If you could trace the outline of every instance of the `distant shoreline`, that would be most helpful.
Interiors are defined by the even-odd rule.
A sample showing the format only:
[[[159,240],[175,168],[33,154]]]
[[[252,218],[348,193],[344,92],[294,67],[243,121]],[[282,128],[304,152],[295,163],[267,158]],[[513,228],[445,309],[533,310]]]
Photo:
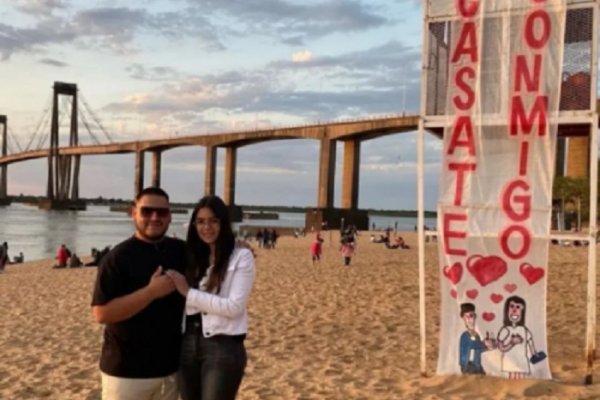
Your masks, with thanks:
[[[243,211],[268,211],[277,212],[304,213],[316,207],[286,206],[274,206],[252,205],[239,205]],[[367,211],[369,215],[373,215],[397,217],[406,217],[417,218],[417,210],[389,210],[368,208],[363,210]],[[88,205],[96,205],[121,207],[130,205],[133,200],[115,199],[108,199],[101,197],[96,198],[80,198]],[[32,205],[37,204],[40,200],[46,198],[41,196],[7,196],[7,198],[14,202]],[[182,203],[172,202],[172,206],[178,208],[194,208],[197,203]],[[437,218],[437,211],[424,211],[424,218]]]

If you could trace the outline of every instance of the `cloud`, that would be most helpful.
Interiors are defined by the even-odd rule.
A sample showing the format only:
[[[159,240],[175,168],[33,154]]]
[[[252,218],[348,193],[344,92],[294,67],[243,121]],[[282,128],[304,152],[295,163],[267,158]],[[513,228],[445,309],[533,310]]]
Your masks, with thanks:
[[[42,17],[49,14],[53,13],[53,11],[62,9],[66,7],[63,0],[12,0],[16,2],[16,8],[20,11],[29,14],[37,15]]]
[[[148,13],[144,10],[138,10],[122,7],[118,8],[99,8],[84,10],[77,13],[68,25],[69,29],[81,36],[103,38],[107,41],[118,43],[128,42],[132,40],[133,35],[137,28],[141,27],[147,24],[149,19]]]
[[[208,0],[187,0],[190,7],[198,12],[213,11],[215,15],[221,14],[228,19],[234,20],[239,30],[247,34],[261,34],[271,38],[277,37],[285,43],[298,45],[303,43],[306,39],[323,37],[339,33],[343,33],[363,31],[391,24],[392,20],[382,13],[377,13],[375,8],[359,1],[347,0],[331,0],[308,4],[301,4],[280,0],[256,0],[234,1]]]
[[[31,29],[27,28],[17,28],[1,23],[0,24],[0,54],[3,61],[8,60],[14,52],[18,52],[31,51],[38,47],[46,44],[60,42],[72,39],[72,35],[59,34],[49,29],[46,29],[46,25]]]
[[[25,1],[20,9],[29,10],[37,18],[32,26],[25,27],[0,23],[0,54],[3,60],[8,60],[15,52],[38,52],[46,50],[47,46],[66,43],[84,48],[98,48],[116,53],[129,55],[133,52],[139,51],[137,39],[144,35],[171,40],[177,40],[188,37],[194,37],[196,44],[201,48],[208,50],[220,50],[224,48],[217,33],[222,30],[217,28],[202,14],[191,14],[185,10],[152,13],[146,10],[124,7],[109,7],[91,8],[73,11],[58,1],[40,1]],[[47,14],[50,9],[57,12],[51,15]],[[222,31],[229,31],[226,27]]]
[[[148,68],[141,64],[131,64],[125,69],[129,74],[131,78],[138,80],[153,81],[158,81],[173,80],[177,79],[181,77],[181,75],[178,71],[171,67],[162,66],[150,67]]]
[[[148,1],[144,8],[120,7],[92,7],[78,10],[73,7],[67,7],[63,0],[20,0],[13,6],[18,10],[29,14],[36,18],[32,26],[0,25],[0,52],[5,61],[15,52],[43,50],[51,44],[70,43],[87,49],[93,46],[119,54],[130,54],[141,49],[143,38],[148,36],[169,41],[192,39],[199,48],[210,51],[224,50],[228,41],[252,35],[261,35],[268,39],[298,46],[307,40],[343,33],[360,32],[391,25],[393,21],[381,8],[354,0],[332,0],[309,4],[301,4],[280,0],[248,0],[242,1],[188,0],[187,7],[180,5],[185,3],[168,3],[167,7],[159,7]]]
[[[297,52],[292,54],[292,62],[296,63],[310,61],[312,58],[312,54],[309,50],[305,50],[303,51]]]
[[[49,58],[43,58],[38,61],[39,63],[56,67],[67,67],[68,65],[67,63],[57,60]]]
[[[292,61],[274,61],[268,65],[275,69],[297,69],[338,68],[343,71],[366,70],[377,73],[384,68],[398,70],[402,69],[404,64],[410,64],[413,68],[417,68],[421,60],[421,49],[417,46],[408,46],[396,40],[390,40],[386,42],[367,49],[327,56],[322,56],[312,59],[305,63],[295,63]]]
[[[126,71],[137,79],[162,82],[150,92],[136,94],[106,105],[104,111],[124,116],[133,113],[141,113],[159,126],[170,115],[171,121],[183,135],[207,131],[207,121],[219,119],[226,121],[227,126],[214,123],[210,125],[211,131],[232,130],[234,124],[241,130],[256,127],[259,119],[262,127],[279,126],[284,119],[288,125],[297,122],[354,118],[367,115],[418,111],[420,95],[420,54],[418,49],[404,45],[397,41],[389,41],[369,48],[335,55],[327,55],[316,58],[308,57],[309,51],[297,53],[297,58],[306,61],[279,60],[251,69],[238,68],[217,73],[200,75],[185,74],[168,67],[150,67],[135,63],[129,66]]]

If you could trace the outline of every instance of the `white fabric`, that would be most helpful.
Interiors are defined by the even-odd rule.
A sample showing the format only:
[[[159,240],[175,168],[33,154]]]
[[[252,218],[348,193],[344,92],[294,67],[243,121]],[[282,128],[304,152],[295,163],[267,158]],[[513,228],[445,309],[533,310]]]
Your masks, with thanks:
[[[197,289],[190,288],[186,300],[186,315],[201,313],[203,334],[206,338],[217,334],[232,335],[247,334],[248,322],[247,303],[255,277],[255,264],[252,252],[245,248],[235,248],[230,258],[226,275],[221,287],[220,293],[216,294]],[[207,271],[210,273],[212,267]]]
[[[545,2],[494,0],[482,1],[434,1],[440,8],[433,12],[452,12],[454,21],[450,27],[449,80],[446,104],[449,125],[444,132],[444,151],[438,208],[439,258],[440,262],[442,303],[439,358],[437,371],[440,375],[466,373],[461,361],[461,353],[481,360],[481,367],[485,374],[506,377],[513,373],[543,379],[551,379],[548,361],[539,351],[547,353],[546,334],[546,285],[553,177],[557,129],[552,123],[558,113],[566,4],[566,0],[549,0]],[[482,338],[479,342],[480,350],[467,350],[466,344],[460,347],[460,336],[467,329],[460,313],[463,303],[472,303],[476,312],[475,328]],[[505,308],[521,300],[525,303],[523,314],[514,320],[505,319]],[[531,129],[527,132],[527,117],[547,95],[547,114],[533,118]],[[460,3],[467,6],[480,5],[476,15],[460,16],[457,8]],[[543,42],[543,21],[549,21],[549,38]],[[530,45],[539,39],[544,45],[535,48]],[[499,340],[507,331],[511,331],[514,336]],[[519,105],[525,118],[519,118]],[[468,121],[461,128],[460,121]],[[530,359],[536,353],[535,363]],[[472,137],[467,128],[471,125]]]

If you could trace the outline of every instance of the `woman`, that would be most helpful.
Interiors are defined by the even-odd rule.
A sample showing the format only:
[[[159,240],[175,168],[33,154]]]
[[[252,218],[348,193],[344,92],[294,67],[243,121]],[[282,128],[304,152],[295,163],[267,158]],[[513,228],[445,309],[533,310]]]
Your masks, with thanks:
[[[188,258],[185,276],[173,270],[167,272],[174,282],[179,293],[186,298],[186,313],[179,378],[180,393],[183,400],[223,400],[234,399],[243,377],[247,359],[244,341],[248,327],[247,302],[254,282],[255,268],[253,255],[250,249],[235,246],[235,237],[232,231],[228,208],[218,196],[207,196],[202,198],[192,213],[187,235],[187,248]]]
[[[527,327],[525,323],[526,311],[526,304],[524,299],[518,296],[512,296],[506,299],[504,307],[504,323],[497,336],[498,344],[498,348],[502,353],[501,363],[502,371],[508,373],[508,379],[521,379],[525,378],[531,374],[531,368],[530,363],[537,363],[546,357],[544,352],[536,353],[533,336],[531,332]]]

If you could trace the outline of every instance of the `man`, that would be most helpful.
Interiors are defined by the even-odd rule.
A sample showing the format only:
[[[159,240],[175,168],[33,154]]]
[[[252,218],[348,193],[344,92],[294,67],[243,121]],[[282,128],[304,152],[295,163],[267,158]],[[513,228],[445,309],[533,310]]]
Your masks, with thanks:
[[[8,246],[7,242],[3,242],[0,246],[0,272],[4,272],[5,266],[8,262],[9,258],[8,253]]]
[[[136,230],[134,236],[120,243],[103,258],[98,271],[92,302],[92,313],[97,322],[105,324],[104,339],[100,360],[103,400],[176,400],[178,396],[175,374],[178,369],[184,299],[175,290],[175,286],[169,277],[162,273],[168,269],[184,271],[184,241],[165,236],[171,220],[168,195],[161,188],[149,187],[139,193],[132,208],[132,217]]]
[[[482,366],[481,359],[482,352],[493,349],[494,345],[493,339],[489,339],[489,333],[482,342],[479,334],[476,330],[475,325],[476,318],[475,305],[472,303],[462,303],[460,306],[460,315],[465,324],[466,331],[464,331],[460,337],[459,348],[459,352],[460,358],[459,363],[461,368],[461,372],[466,375],[470,374],[485,375],[485,371]]]

